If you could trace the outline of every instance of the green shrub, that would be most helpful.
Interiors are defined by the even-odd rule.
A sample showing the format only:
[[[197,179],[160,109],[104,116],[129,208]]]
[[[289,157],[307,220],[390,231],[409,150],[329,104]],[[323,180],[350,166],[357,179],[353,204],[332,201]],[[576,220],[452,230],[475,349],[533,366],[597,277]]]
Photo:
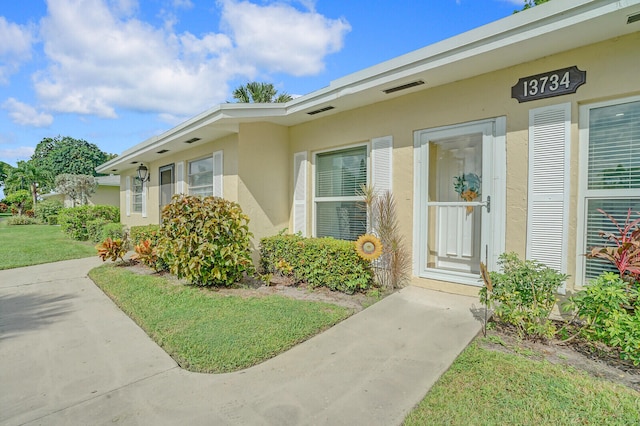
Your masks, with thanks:
[[[240,280],[244,272],[253,270],[250,252],[250,242],[251,234],[248,228],[249,219],[242,211],[238,204],[218,197],[201,197],[178,195],[163,210],[163,224],[161,225],[157,248],[158,257],[165,262],[172,274],[198,285],[231,285]]]
[[[49,217],[57,215],[59,211],[63,209],[64,207],[63,203],[59,200],[55,199],[48,199],[40,202],[36,205],[35,210],[35,214],[37,218],[43,222],[51,224]]]
[[[338,240],[331,238],[305,238],[295,235],[279,235],[262,239],[260,248],[261,256],[261,266],[266,273],[275,273],[291,277],[297,283],[304,282],[313,287],[323,286],[335,290],[350,294],[368,289],[372,285],[373,275],[370,263],[357,255],[353,242]]]
[[[86,222],[86,233],[89,241],[100,242],[104,240],[102,237],[103,231],[104,226],[109,223],[113,223],[105,219],[101,218],[97,218]]]
[[[132,226],[129,231],[130,237],[132,244],[137,245],[141,244],[144,240],[150,240],[153,246],[156,244],[158,239],[160,226],[155,224],[139,226]]]
[[[588,286],[574,295],[562,308],[566,311],[573,311],[584,323],[581,334],[589,340],[599,341],[607,345],[620,348],[621,352],[621,358],[632,360],[636,365],[640,364],[640,303],[638,299],[638,291],[634,288],[629,288],[628,283],[617,274],[612,272],[605,272],[590,282]]]
[[[499,321],[515,326],[520,336],[551,338],[555,333],[556,329],[549,317],[553,308],[557,301],[555,293],[568,276],[533,260],[521,260],[516,253],[507,253],[501,255],[498,262],[501,267],[502,272],[491,272],[490,276],[493,284],[493,290],[488,292],[486,286],[480,290],[480,301],[494,311],[494,317]]]
[[[102,228],[101,237],[98,241],[105,240],[108,238],[115,239],[126,239],[126,233],[124,227],[121,223],[105,223]]]
[[[102,219],[109,223],[115,223],[119,222],[120,218],[119,208],[114,206],[99,205],[93,206],[85,206],[66,208],[59,211],[58,216],[58,222],[61,226],[64,232],[74,239],[83,241],[90,240],[88,229],[88,223],[97,219]],[[92,225],[94,230],[97,225]]]
[[[33,217],[31,217],[24,215],[15,215],[17,216],[12,216],[6,219],[8,225],[35,225],[40,224],[39,220]]]
[[[58,225],[58,215],[52,215],[47,217],[47,223],[50,225]]]

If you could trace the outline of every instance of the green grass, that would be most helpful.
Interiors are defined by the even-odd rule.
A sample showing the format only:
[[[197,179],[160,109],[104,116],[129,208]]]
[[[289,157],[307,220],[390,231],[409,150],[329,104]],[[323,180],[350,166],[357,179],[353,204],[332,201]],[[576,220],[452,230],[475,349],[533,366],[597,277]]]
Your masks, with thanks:
[[[626,387],[594,378],[572,368],[529,359],[516,355],[492,351],[480,347],[473,342],[461,355],[405,420],[405,425],[499,425],[506,424],[529,425],[640,425],[640,393]]]
[[[345,308],[325,303],[295,300],[279,296],[271,296],[244,298],[237,296],[222,295],[208,289],[176,284],[160,276],[139,275],[111,263],[90,271],[89,276],[117,305],[135,321],[184,368],[191,371],[220,373],[240,370],[259,363],[280,353],[339,322],[350,315],[351,311]]]
[[[6,269],[78,258],[93,256],[97,254],[94,244],[83,242],[75,241],[66,236],[58,226],[40,225],[19,225],[9,226],[3,219],[0,223],[0,269]]]

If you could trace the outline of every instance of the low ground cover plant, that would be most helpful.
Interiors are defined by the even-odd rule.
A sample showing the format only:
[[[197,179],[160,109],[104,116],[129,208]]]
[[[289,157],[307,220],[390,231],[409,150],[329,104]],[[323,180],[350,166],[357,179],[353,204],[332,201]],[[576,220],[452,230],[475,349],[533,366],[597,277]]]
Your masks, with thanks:
[[[580,425],[584,424],[605,425],[640,425],[640,399],[637,392],[624,386],[595,378],[567,366],[553,364],[544,360],[529,359],[520,355],[495,351],[483,348],[478,342],[473,342],[454,362],[451,367],[432,388],[422,401],[407,417],[404,422],[405,426],[420,425]]]
[[[191,286],[179,286],[162,276],[136,274],[125,268],[119,268],[108,264],[90,271],[89,276],[122,310],[130,316],[162,347],[185,369],[198,372],[219,373],[234,371],[249,367],[272,357],[332,326],[352,314],[349,309],[326,303],[297,300],[275,295],[259,297],[245,297],[221,294],[208,289]]]
[[[373,275],[370,262],[359,257],[356,252],[353,242],[338,240],[331,238],[306,238],[296,235],[279,235],[261,239],[260,247],[261,261],[261,267],[266,274],[277,274],[289,277],[296,283],[305,283],[313,287],[323,286],[335,290],[350,294],[359,291],[364,291],[370,288],[373,282]]]
[[[95,249],[92,244],[72,240],[65,235],[60,228],[47,225],[15,226],[10,226],[6,223],[12,217],[8,217],[0,222],[0,243],[0,269],[6,269],[85,257],[95,256]]]
[[[37,225],[42,223],[39,220],[34,217],[25,215],[17,215],[7,218],[6,221],[7,225]]]

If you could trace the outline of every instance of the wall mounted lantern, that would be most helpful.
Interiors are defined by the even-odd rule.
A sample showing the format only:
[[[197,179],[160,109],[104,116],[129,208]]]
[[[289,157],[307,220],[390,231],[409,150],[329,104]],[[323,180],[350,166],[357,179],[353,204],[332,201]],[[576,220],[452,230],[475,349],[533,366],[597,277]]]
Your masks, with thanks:
[[[137,169],[137,174],[139,179],[142,183],[143,186],[145,182],[149,182],[150,180],[150,174],[148,169],[144,164],[140,164],[140,165]]]

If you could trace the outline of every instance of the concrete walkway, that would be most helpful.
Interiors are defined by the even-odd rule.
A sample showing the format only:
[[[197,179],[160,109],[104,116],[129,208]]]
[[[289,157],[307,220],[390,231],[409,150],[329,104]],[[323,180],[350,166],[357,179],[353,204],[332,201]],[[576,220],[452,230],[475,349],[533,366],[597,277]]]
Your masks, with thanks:
[[[101,263],[97,257],[10,270],[0,271],[0,424],[85,425],[117,424],[138,425],[361,425],[398,425],[481,328],[471,312],[478,299],[408,287],[344,321],[331,329],[260,365],[235,373],[212,375],[192,373],[183,370],[86,277],[87,271]]]

